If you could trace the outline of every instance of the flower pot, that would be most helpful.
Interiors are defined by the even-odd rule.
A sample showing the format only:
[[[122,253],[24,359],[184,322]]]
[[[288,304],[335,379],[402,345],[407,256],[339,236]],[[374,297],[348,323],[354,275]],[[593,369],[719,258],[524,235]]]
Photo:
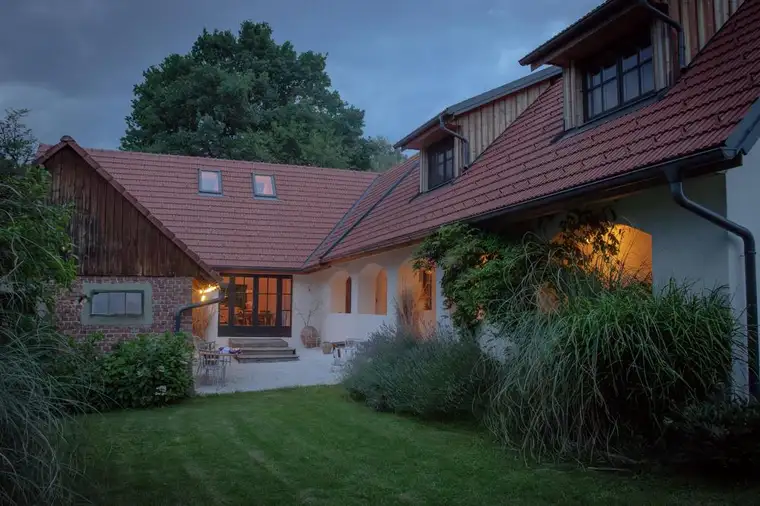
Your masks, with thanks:
[[[333,347],[332,343],[325,341],[320,345],[324,354],[328,354],[332,353],[333,349]]]
[[[313,348],[319,345],[319,334],[316,328],[312,326],[307,326],[302,329],[300,334],[301,340],[303,345],[307,348]]]

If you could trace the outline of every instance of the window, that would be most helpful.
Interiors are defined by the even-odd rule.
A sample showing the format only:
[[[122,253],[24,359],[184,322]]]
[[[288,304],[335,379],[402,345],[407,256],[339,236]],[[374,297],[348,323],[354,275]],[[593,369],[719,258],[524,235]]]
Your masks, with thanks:
[[[425,270],[421,272],[420,276],[421,284],[421,294],[422,308],[424,311],[428,311],[432,310],[433,306],[432,302],[433,286],[433,275],[431,271]]]
[[[272,198],[276,197],[276,193],[274,177],[273,175],[253,175],[253,179],[254,197],[267,197]]]
[[[207,194],[222,194],[222,190],[221,171],[211,170],[205,170],[201,169],[199,172],[199,192]]]
[[[139,316],[143,315],[143,292],[96,292],[91,295],[90,308],[90,315],[97,316]]]
[[[654,79],[651,41],[648,35],[631,44],[609,51],[600,57],[587,63],[584,81],[586,119],[589,120],[607,112],[617,109],[633,101],[654,91]]]
[[[223,279],[229,285],[227,301],[219,304],[219,325],[224,327],[224,332],[234,336],[244,336],[289,337],[292,321],[292,305],[293,283],[291,277],[282,275],[249,274],[231,275],[227,274]]]
[[[427,188],[431,189],[441,185],[453,179],[455,175],[454,168],[454,137],[449,137],[432,145],[427,148]]]

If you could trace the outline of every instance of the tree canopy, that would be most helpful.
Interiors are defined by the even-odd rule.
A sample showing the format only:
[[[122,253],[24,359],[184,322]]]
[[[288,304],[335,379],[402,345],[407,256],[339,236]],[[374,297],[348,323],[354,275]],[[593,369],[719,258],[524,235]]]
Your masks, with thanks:
[[[364,112],[345,102],[334,89],[326,70],[326,55],[310,51],[298,53],[289,41],[279,44],[272,38],[272,29],[268,24],[244,21],[237,35],[229,31],[203,31],[187,55],[171,54],[159,65],[150,67],[143,74],[143,81],[135,86],[131,115],[127,117],[127,130],[121,141],[121,149],[175,154],[333,167],[382,170],[405,159],[385,138],[363,138]]]

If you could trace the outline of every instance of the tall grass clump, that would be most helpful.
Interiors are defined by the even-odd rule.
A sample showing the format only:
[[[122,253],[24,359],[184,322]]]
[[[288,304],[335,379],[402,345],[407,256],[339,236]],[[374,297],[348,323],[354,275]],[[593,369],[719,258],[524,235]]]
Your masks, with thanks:
[[[726,390],[739,328],[723,289],[701,292],[696,286],[672,282],[660,289],[653,288],[648,266],[629,266],[619,251],[624,232],[607,212],[569,214],[551,241],[532,233],[512,239],[463,225],[446,226],[427,239],[416,252],[415,265],[420,268],[435,267],[444,271],[442,287],[456,325],[482,337],[489,334],[489,347],[501,352],[498,376],[491,389],[485,423],[499,439],[537,458],[572,458],[589,461],[617,456],[640,457],[659,444],[665,436],[667,422],[685,407],[699,404]],[[504,346],[492,346],[494,337]]]
[[[568,456],[585,460],[607,458],[615,454],[639,455],[663,435],[665,421],[675,408],[706,399],[727,381],[732,359],[732,340],[736,327],[727,298],[718,289],[704,296],[692,294],[689,286],[672,283],[654,295],[642,285],[632,285],[591,295],[575,295],[554,313],[526,312],[510,335],[514,343],[512,354],[502,369],[498,387],[494,389],[487,424],[497,436],[535,456]]]
[[[348,363],[344,372],[343,385],[354,398],[377,410],[416,415],[425,418],[469,418],[482,411],[487,388],[492,383],[493,365],[482,353],[479,347],[471,340],[460,339],[451,329],[439,329],[422,339],[405,327],[386,326],[373,333],[357,354]]]
[[[34,154],[34,142],[29,131],[21,122],[26,111],[9,111],[4,120],[0,120],[0,218],[0,504],[56,504],[68,501],[64,479],[71,461],[60,458],[66,418],[77,406],[69,398],[79,386],[76,382],[56,375],[50,359],[69,352],[66,340],[53,329],[51,316],[58,291],[72,283],[76,272],[71,241],[67,231],[70,209],[49,203],[50,177],[44,168],[28,166]]]

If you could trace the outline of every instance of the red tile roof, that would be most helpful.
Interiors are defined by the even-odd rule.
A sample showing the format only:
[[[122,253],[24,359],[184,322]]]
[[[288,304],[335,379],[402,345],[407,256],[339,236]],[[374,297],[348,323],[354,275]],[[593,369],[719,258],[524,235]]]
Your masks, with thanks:
[[[368,172],[167,155],[95,149],[86,149],[86,153],[109,175],[132,195],[173,234],[196,253],[203,262],[216,268],[229,267],[280,269],[298,269],[379,174]],[[221,170],[223,196],[203,195],[198,193],[198,172],[200,168]],[[274,175],[278,199],[254,199],[252,191],[252,177],[253,173]]]
[[[748,0],[695,58],[683,78],[658,101],[589,129],[563,135],[563,96],[561,80],[552,85],[488,148],[465,174],[446,187],[418,196],[418,169],[375,207],[323,260],[330,261],[406,243],[422,237],[443,224],[472,218],[497,211],[505,212],[527,202],[537,202],[567,190],[616,177],[644,168],[723,145],[760,95],[760,0]]]

